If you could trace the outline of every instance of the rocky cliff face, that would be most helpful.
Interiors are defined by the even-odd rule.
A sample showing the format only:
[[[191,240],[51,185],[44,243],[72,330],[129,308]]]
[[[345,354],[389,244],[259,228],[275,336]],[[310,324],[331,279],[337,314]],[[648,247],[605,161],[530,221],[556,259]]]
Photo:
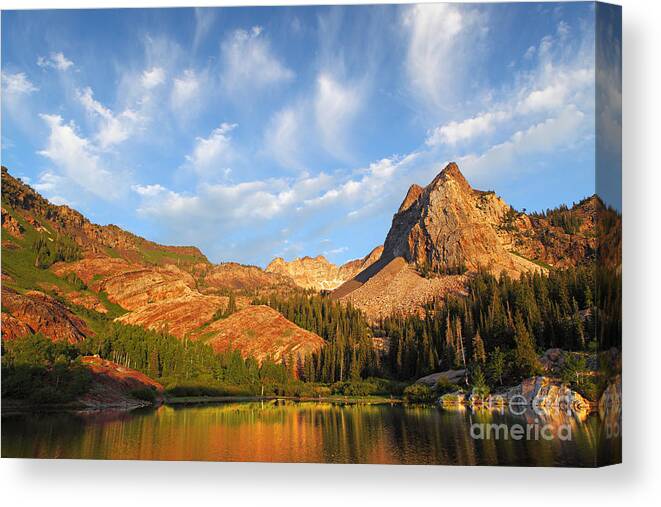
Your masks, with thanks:
[[[524,272],[541,270],[540,266],[508,250],[508,241],[500,233],[502,223],[512,212],[510,207],[493,193],[473,190],[455,163],[451,163],[425,188],[415,184],[411,186],[393,219],[380,257],[333,292],[334,297],[348,301],[365,312],[370,319],[374,320],[396,312],[411,313],[421,312],[425,302],[432,298],[463,291],[467,274],[482,267],[496,274],[503,272],[515,277]]]
[[[256,266],[249,266],[231,262],[227,262],[212,266],[206,271],[199,284],[201,290],[206,293],[225,292],[229,290],[246,290],[256,292],[267,292],[273,290],[284,291],[298,287],[288,274],[266,271]]]
[[[279,257],[273,260],[266,268],[266,273],[272,273],[291,278],[297,286],[306,289],[319,290],[333,290],[375,262],[381,255],[383,247],[379,246],[374,249],[364,258],[353,260],[339,266],[330,262],[323,256],[298,258],[288,262]]]

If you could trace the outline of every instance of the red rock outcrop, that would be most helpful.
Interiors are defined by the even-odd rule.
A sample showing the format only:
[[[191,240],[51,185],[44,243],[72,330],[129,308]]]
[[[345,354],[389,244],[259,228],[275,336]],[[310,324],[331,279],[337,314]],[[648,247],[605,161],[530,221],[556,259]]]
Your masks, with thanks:
[[[116,319],[126,324],[139,325],[149,329],[167,332],[177,337],[182,338],[210,321],[218,310],[224,310],[228,304],[228,297],[207,295],[192,292],[182,297],[167,299],[140,307]]]
[[[173,266],[168,266],[164,268],[144,268],[122,272],[99,281],[98,290],[106,292],[109,300],[128,310],[136,310],[150,304],[191,296],[196,293],[194,279],[188,274]]]
[[[22,225],[2,207],[1,210],[1,216],[2,226],[5,231],[12,236],[19,238],[23,236],[24,229]]]
[[[250,306],[222,320],[215,321],[205,328],[197,337],[213,335],[206,341],[217,351],[239,350],[244,357],[250,355],[254,357],[260,362],[269,357],[276,362],[291,359],[298,361],[307,355],[318,351],[325,343],[321,337],[297,326],[288,320],[275,310],[267,306]]]
[[[81,341],[92,333],[85,322],[74,314],[63,304],[46,294],[36,291],[31,291],[21,294],[3,285],[2,290],[2,339],[11,340],[30,333],[40,333],[54,341],[65,341],[73,344]]]
[[[163,386],[139,371],[125,367],[111,361],[105,360],[97,356],[84,356],[81,361],[92,371],[92,382],[88,392],[79,399],[80,403],[91,408],[111,407],[122,408],[133,408],[152,404],[149,402],[137,399],[132,395],[135,391],[150,389],[154,391],[155,398],[162,398]]]
[[[215,265],[207,270],[202,279],[202,291],[212,293],[216,291],[238,290],[259,291],[266,291],[274,289],[281,289],[294,288],[295,285],[289,276],[283,275],[279,273],[265,271],[256,266],[249,266],[231,262]]]

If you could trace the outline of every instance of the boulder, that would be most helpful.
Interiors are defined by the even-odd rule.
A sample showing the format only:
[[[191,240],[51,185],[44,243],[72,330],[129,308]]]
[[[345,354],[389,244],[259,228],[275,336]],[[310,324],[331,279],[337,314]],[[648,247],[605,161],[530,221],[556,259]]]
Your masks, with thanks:
[[[442,406],[447,407],[457,406],[464,405],[466,401],[466,395],[461,391],[457,391],[455,392],[446,394],[440,397],[439,402]]]
[[[592,403],[576,392],[572,390],[566,385],[552,378],[543,376],[538,376],[523,380],[521,384],[510,389],[504,394],[509,402],[530,405],[532,408],[570,410],[578,412],[592,409]]]
[[[453,383],[458,383],[462,381],[466,373],[466,369],[460,369],[456,370],[448,370],[431,374],[421,378],[416,381],[416,383],[420,383],[428,385],[431,387],[435,386],[440,378],[445,378],[448,382]]]

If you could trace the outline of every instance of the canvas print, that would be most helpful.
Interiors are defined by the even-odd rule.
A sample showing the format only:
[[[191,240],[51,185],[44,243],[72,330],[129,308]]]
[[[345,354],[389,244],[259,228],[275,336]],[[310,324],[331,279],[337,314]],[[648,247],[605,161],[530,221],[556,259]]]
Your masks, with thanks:
[[[2,11],[2,457],[327,463],[592,467],[621,462],[621,292],[621,8],[591,2],[66,10]]]

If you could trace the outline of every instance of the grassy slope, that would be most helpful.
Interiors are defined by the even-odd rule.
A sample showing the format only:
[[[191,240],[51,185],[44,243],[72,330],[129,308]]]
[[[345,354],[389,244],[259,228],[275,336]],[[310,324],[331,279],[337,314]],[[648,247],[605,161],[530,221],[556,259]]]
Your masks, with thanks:
[[[126,312],[122,307],[109,301],[106,294],[102,293],[97,294],[87,289],[80,290],[63,278],[58,277],[50,269],[40,269],[35,266],[36,255],[32,250],[32,244],[41,234],[19,214],[14,211],[10,205],[3,200],[3,207],[24,229],[22,238],[16,238],[3,231],[3,241],[9,240],[19,248],[2,248],[2,272],[10,276],[12,280],[2,281],[8,286],[20,292],[24,292],[28,290],[37,290],[54,295],[49,287],[54,286],[64,293],[76,291],[97,297],[108,310],[108,314],[104,316],[97,312],[65,302],[75,313],[90,323],[92,328],[97,327],[97,321],[116,317]],[[53,230],[48,227],[44,226],[51,234],[55,235]]]

